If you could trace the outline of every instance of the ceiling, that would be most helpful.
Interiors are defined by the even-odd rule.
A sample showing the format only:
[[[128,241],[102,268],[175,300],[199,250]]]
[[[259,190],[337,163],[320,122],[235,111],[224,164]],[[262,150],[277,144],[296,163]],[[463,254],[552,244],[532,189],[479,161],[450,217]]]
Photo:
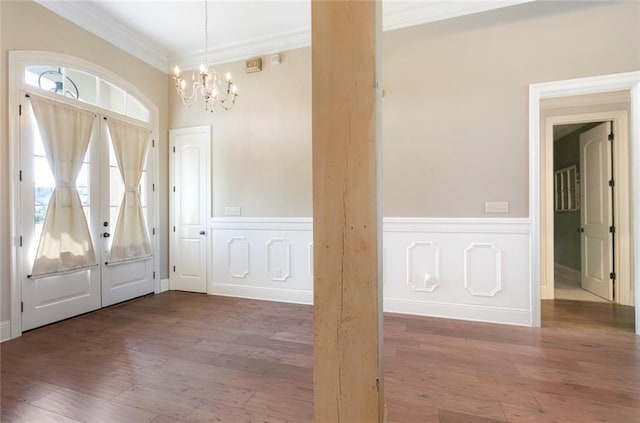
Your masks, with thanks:
[[[41,5],[132,54],[160,70],[168,73],[175,63],[184,68],[193,68],[203,61],[205,44],[204,17],[204,0],[35,0]],[[208,0],[209,47],[207,57],[210,63],[228,62],[310,45],[310,0]],[[389,30],[471,14],[527,2],[533,0],[421,0],[415,1],[383,0],[383,30]]]

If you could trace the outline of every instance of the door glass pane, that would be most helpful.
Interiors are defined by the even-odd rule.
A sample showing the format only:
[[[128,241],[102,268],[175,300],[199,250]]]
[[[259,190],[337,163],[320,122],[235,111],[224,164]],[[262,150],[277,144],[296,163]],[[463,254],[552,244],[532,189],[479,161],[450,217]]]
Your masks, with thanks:
[[[127,94],[126,99],[126,115],[131,117],[137,119],[147,122],[150,120],[149,112],[146,107],[145,107],[137,100],[131,95]]]
[[[104,108],[120,114],[125,114],[125,91],[103,80],[100,80],[100,106]]]
[[[71,90],[72,88],[68,85],[75,85],[79,96],[78,100],[91,104],[97,104],[97,79],[95,76],[73,69],[66,68],[66,75],[68,79],[66,79],[67,89]]]

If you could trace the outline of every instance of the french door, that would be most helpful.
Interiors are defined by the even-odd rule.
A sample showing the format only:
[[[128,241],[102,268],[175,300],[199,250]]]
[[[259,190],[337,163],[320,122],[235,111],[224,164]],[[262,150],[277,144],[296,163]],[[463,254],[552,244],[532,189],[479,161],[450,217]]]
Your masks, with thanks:
[[[35,277],[31,275],[38,246],[48,235],[43,235],[43,225],[52,193],[56,185],[30,99],[23,91],[21,98],[20,133],[20,229],[22,246],[19,261],[22,290],[22,331],[27,330],[153,292],[154,288],[154,255],[129,261],[109,262],[113,239],[112,235],[115,231],[125,189],[107,122],[110,117],[92,110],[95,117],[87,151],[75,183],[86,219],[97,264],[84,270],[74,271]],[[147,232],[151,241],[154,234],[152,228],[153,216],[152,185],[150,175],[152,159],[149,147],[138,190]]]

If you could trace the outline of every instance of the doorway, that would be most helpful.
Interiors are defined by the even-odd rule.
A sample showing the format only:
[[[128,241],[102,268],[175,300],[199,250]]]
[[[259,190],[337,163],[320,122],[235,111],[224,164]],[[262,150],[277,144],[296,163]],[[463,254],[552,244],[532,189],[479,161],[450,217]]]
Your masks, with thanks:
[[[616,264],[616,297],[619,304],[627,304],[628,308],[638,303],[640,296],[634,286],[640,275],[638,266],[634,266],[640,256],[640,226],[631,224],[640,218],[638,198],[640,187],[630,175],[640,171],[640,156],[637,150],[640,122],[632,111],[640,108],[640,72],[626,73],[530,85],[530,211],[532,226],[531,275],[532,289],[531,294],[532,325],[541,326],[541,312],[544,307],[540,300],[554,299],[554,259],[553,226],[554,200],[553,142],[553,125],[602,121],[613,121],[614,133],[626,136],[626,142],[614,143],[614,177],[617,189],[627,194],[615,197],[613,216],[617,235],[614,240],[616,256],[626,258],[625,262]],[[622,95],[626,98],[626,106],[621,108],[607,97],[614,97]],[[632,313],[635,317],[635,331],[640,335],[640,315],[637,308],[632,308]]]
[[[157,291],[159,239],[157,235],[158,209],[156,136],[158,132],[158,111],[156,106],[123,79],[91,63],[58,53],[12,51],[9,55],[9,88],[10,124],[10,173],[16,176],[11,185],[11,234],[16,241],[12,253],[11,316],[11,337],[18,337],[24,331]]]
[[[615,301],[615,249],[613,239],[616,233],[609,231],[613,227],[613,200],[614,190],[613,179],[612,142],[608,139],[613,138],[611,122],[596,122],[553,125],[554,215],[554,300],[564,300],[605,302]]]
[[[138,155],[141,166],[135,191],[129,190],[121,176],[132,170],[125,162],[128,158],[118,157],[113,117],[105,115],[50,98],[23,92],[20,119],[20,157],[21,181],[20,210],[22,302],[22,331],[27,330],[153,292],[154,288],[154,257],[149,239],[153,232],[148,215],[154,212],[147,199],[152,198],[152,185],[149,181],[150,131],[122,122],[142,134]],[[77,176],[71,188],[60,182],[64,148],[70,144],[62,141],[55,147],[55,140],[44,140],[51,137],[42,132],[46,125],[34,110],[37,101],[46,106],[51,114],[61,108],[74,114],[86,117],[87,135],[86,151],[77,166]],[[142,242],[146,246],[143,251],[133,251],[137,247],[131,237],[137,228],[128,222],[127,212],[134,208],[140,212]],[[74,195],[77,191],[81,208],[72,225],[64,222],[74,218],[65,211],[73,209],[72,202],[64,203],[65,197]],[[56,125],[68,123],[65,114],[55,118]],[[119,237],[124,243],[125,254],[117,254]],[[129,136],[121,142],[129,144],[136,142]],[[128,199],[137,201],[139,206],[124,203]],[[58,229],[51,219],[55,217],[59,217]],[[133,153],[120,151],[121,156]],[[81,240],[83,230],[87,235]]]

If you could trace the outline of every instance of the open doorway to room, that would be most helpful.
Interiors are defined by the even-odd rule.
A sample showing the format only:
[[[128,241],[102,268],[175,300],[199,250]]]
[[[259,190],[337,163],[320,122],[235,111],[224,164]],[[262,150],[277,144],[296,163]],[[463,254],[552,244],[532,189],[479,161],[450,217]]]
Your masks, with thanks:
[[[609,302],[615,297],[615,282],[610,276],[613,272],[615,252],[613,243],[609,242],[615,234],[609,234],[607,228],[603,234],[602,228],[591,228],[592,222],[596,221],[603,226],[610,226],[613,207],[611,191],[612,187],[608,186],[611,170],[610,147],[607,140],[610,122],[586,122],[570,124],[558,125],[553,126],[554,167],[554,299],[563,300]],[[589,225],[590,232],[597,232],[598,239],[591,241],[591,233],[585,233],[585,227]],[[598,216],[588,216],[586,212],[595,212]],[[591,201],[588,208],[587,201]]]
[[[542,209],[542,225],[547,235],[541,282],[542,326],[578,326],[614,330],[634,331],[635,325],[634,291],[631,213],[631,165],[629,151],[629,92],[623,92],[561,98],[541,102],[545,157],[541,170],[544,182],[541,187]]]

